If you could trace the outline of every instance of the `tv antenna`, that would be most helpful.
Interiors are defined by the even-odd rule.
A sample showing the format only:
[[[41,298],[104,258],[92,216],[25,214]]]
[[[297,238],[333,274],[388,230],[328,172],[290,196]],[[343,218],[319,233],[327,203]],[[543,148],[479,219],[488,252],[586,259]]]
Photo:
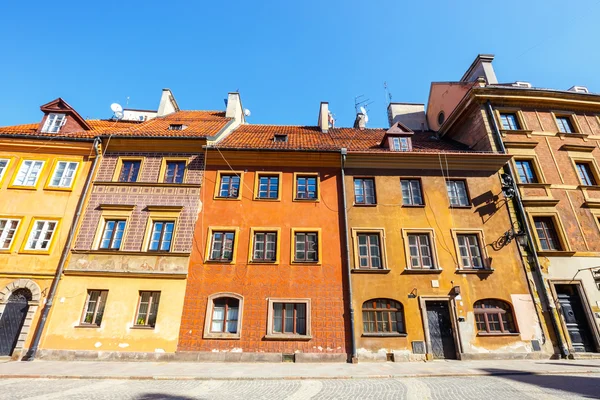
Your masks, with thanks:
[[[355,97],[355,109],[357,114],[362,113],[365,117],[365,123],[368,122],[368,107],[369,105],[374,103],[374,101],[369,101],[371,100],[367,98],[365,99],[360,99],[364,97],[364,95],[360,95]]]
[[[120,104],[116,103],[112,103],[110,107],[113,112],[113,118],[114,118],[118,120],[122,119],[124,115],[122,106]]]

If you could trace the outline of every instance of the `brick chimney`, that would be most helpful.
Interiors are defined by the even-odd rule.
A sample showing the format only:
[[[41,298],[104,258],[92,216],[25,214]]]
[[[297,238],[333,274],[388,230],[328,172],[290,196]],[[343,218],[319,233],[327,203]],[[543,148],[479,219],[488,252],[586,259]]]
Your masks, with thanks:
[[[360,112],[358,112],[354,123],[354,127],[355,129],[357,128],[361,130],[364,130],[366,126],[366,116],[364,113]]]

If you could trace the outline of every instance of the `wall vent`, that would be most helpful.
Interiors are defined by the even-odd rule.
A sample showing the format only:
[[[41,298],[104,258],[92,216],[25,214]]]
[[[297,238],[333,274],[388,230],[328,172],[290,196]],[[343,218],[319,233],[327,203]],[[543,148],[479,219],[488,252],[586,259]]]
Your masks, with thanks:
[[[541,345],[539,340],[532,340],[531,342],[533,350],[534,351],[541,351]]]
[[[283,353],[282,356],[282,362],[295,362],[295,354],[293,353]]]
[[[412,350],[413,354],[426,354],[425,343],[424,341],[413,341],[411,342],[412,346]]]

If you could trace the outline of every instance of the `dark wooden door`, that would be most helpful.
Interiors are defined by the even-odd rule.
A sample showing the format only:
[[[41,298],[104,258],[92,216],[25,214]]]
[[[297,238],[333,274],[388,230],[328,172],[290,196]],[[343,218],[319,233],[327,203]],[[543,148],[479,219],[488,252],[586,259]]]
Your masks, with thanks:
[[[584,311],[582,302],[577,289],[576,285],[556,285],[555,287],[561,311],[571,342],[574,351],[579,352],[592,352],[594,351],[591,339],[592,337],[587,318]]]
[[[456,358],[456,350],[448,303],[447,301],[432,301],[426,303],[427,316],[432,354],[434,358],[443,359],[452,359]]]
[[[29,308],[28,302],[31,301],[31,292],[26,289],[19,289],[11,294],[0,319],[0,356],[10,356],[15,348]]]

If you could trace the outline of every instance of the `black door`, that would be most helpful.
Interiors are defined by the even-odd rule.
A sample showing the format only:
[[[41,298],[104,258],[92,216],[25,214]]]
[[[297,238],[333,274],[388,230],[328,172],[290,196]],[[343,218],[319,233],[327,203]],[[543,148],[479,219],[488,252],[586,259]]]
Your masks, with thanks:
[[[28,303],[31,299],[31,292],[27,289],[19,289],[14,292],[10,296],[0,319],[0,356],[10,356],[15,348],[29,308]]]
[[[576,285],[556,285],[555,287],[561,311],[571,342],[574,351],[579,352],[593,352],[592,337],[591,332]]]
[[[426,304],[427,316],[432,353],[434,358],[441,359],[452,359],[456,358],[456,351],[452,326],[449,309],[447,301],[428,301]]]

